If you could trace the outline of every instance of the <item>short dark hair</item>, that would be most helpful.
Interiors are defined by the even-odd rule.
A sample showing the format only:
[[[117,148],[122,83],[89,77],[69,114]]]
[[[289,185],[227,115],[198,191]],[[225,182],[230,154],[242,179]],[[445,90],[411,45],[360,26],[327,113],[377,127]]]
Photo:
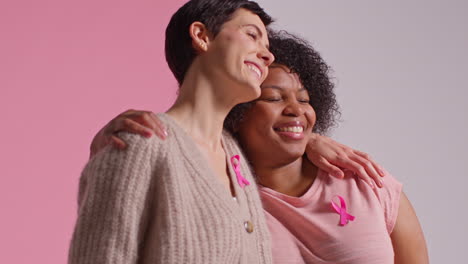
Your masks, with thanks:
[[[188,69],[196,56],[196,52],[192,45],[192,40],[189,33],[189,27],[193,22],[198,21],[204,24],[209,31],[215,36],[218,34],[223,24],[231,19],[233,13],[238,9],[243,8],[259,16],[259,17],[266,27],[272,22],[272,18],[255,2],[246,0],[190,0],[177,11],[172,17],[166,29],[165,50],[166,60],[169,67],[180,85],[181,85]]]
[[[302,84],[309,94],[310,98],[310,105],[314,108],[316,115],[316,122],[313,131],[321,134],[325,134],[335,125],[340,114],[338,105],[334,91],[334,84],[329,76],[331,69],[325,62],[320,55],[307,41],[285,31],[276,31],[269,30],[269,34],[270,50],[276,58],[274,63],[283,65],[289,68],[293,72],[297,74]],[[225,128],[235,134],[238,126],[241,121],[246,110],[253,104],[251,102],[238,105],[232,109],[224,123]]]

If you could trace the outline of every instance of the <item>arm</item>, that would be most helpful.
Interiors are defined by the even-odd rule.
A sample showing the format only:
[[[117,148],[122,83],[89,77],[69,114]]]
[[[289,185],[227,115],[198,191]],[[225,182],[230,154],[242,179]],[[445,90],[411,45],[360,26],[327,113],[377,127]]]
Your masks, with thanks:
[[[350,148],[324,136],[313,134],[308,144],[306,151],[308,159],[319,168],[336,177],[341,178],[345,177],[342,169],[346,169],[351,171],[358,175],[361,179],[365,180],[369,185],[374,186],[373,181],[381,188],[383,184],[380,178],[384,176],[383,169],[367,154]],[[90,149],[90,157],[92,157],[106,146],[110,144],[119,149],[125,149],[127,145],[124,140],[117,136],[117,132],[122,131],[138,134],[145,137],[150,137],[154,134],[164,140],[167,136],[167,132],[162,123],[154,113],[147,111],[127,110],[113,119],[94,136]]]
[[[126,151],[122,151],[115,148],[107,148],[94,157],[87,165],[82,174],[80,181],[78,217],[70,246],[68,264],[86,263],[125,264],[137,263],[139,245],[143,239],[150,204],[149,197],[151,182],[151,165],[150,161],[151,153],[150,142],[134,135],[127,135],[122,138],[130,144]]]
[[[309,141],[306,149],[306,153],[309,160],[315,165],[326,172],[338,178],[344,178],[344,173],[342,169],[347,169],[358,175],[358,177],[367,182],[370,186],[374,186],[373,182],[375,182],[378,187],[382,187],[383,183],[381,179],[385,174],[383,169],[367,154],[353,149],[337,142],[327,137],[319,135],[314,133]]]
[[[391,234],[391,238],[395,254],[395,264],[424,264],[429,263],[428,254],[424,237],[422,230],[414,210],[406,195],[402,192],[401,194],[397,218],[394,229]]]

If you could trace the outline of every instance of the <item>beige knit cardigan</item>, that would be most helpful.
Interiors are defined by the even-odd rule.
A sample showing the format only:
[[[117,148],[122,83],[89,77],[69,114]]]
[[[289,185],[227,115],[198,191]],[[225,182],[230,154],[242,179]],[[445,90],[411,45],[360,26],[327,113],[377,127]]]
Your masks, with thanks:
[[[69,254],[68,264],[103,263],[121,264],[146,263],[162,263],[239,264],[272,263],[270,238],[264,217],[258,190],[246,160],[235,140],[227,132],[223,133],[222,142],[227,155],[229,173],[234,186],[236,201],[232,198],[231,194],[220,182],[193,141],[173,119],[165,114],[159,114],[159,118],[164,122],[170,136],[164,141],[155,136],[148,138],[125,133],[120,134],[130,146],[124,152],[108,146],[90,160],[81,175],[78,199],[78,217],[72,239]],[[236,175],[230,162],[232,155],[240,155],[241,174],[252,184],[242,188],[238,185]]]

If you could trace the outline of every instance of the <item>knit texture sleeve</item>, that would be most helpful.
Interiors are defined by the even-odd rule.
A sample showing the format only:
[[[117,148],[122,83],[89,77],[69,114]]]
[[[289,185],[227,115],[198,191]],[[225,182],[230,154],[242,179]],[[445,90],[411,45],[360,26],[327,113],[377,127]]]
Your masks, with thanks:
[[[122,133],[121,137],[128,143],[128,148],[123,151],[110,147],[106,148],[89,161],[81,175],[78,199],[78,217],[70,246],[68,264],[100,263],[125,264],[137,263],[140,242],[142,242],[148,216],[147,212],[151,202],[150,195],[151,191],[152,159],[158,146],[154,143],[156,139],[145,139],[139,136]]]

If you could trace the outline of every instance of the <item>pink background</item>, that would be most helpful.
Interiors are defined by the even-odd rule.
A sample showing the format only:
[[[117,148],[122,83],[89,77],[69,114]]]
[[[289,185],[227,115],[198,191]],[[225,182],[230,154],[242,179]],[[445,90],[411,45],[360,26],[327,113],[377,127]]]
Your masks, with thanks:
[[[80,173],[89,155],[89,144],[96,131],[118,113],[129,108],[149,109],[155,111],[165,111],[175,98],[176,83],[167,67],[164,57],[164,30],[172,14],[184,1],[111,1],[107,0],[65,1],[52,0],[34,1],[20,1],[0,1],[0,109],[1,117],[0,156],[0,263],[66,263],[69,242],[76,216],[77,185]]]

